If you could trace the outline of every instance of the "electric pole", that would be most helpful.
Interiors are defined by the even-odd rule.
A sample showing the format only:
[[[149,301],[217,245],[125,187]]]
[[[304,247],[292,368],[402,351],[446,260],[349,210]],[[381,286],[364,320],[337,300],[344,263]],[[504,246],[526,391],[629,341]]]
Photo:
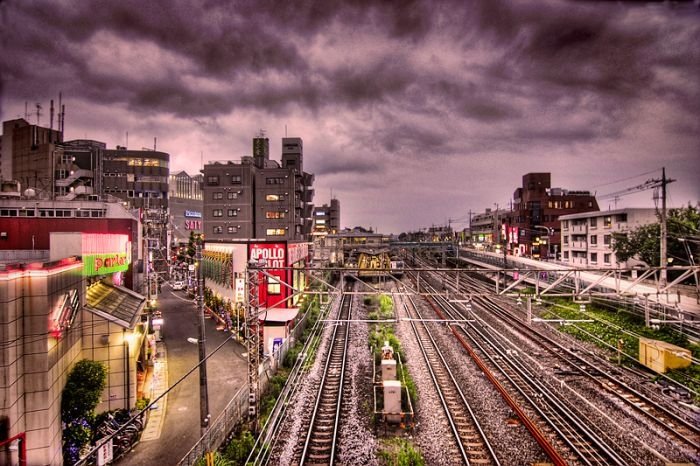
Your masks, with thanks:
[[[666,286],[667,280],[667,232],[666,197],[666,185],[668,182],[665,175],[665,167],[662,168],[661,193],[661,199],[662,203],[661,214],[660,252],[660,264],[661,268],[660,273],[660,287],[662,288]]]
[[[204,435],[209,425],[209,408],[207,383],[205,335],[204,304],[204,278],[202,272],[202,240],[199,236],[196,243],[196,270],[198,281],[198,291],[197,298],[199,318],[199,336],[198,340],[199,360],[200,401],[200,416],[201,434]]]

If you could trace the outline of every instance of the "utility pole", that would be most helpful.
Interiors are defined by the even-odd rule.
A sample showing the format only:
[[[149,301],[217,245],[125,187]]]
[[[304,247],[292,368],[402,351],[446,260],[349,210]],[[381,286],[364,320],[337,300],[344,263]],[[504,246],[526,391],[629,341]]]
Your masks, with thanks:
[[[198,340],[199,360],[200,401],[200,417],[201,435],[204,435],[209,426],[209,409],[207,383],[205,335],[204,304],[204,299],[203,295],[204,289],[204,278],[202,272],[202,241],[201,236],[197,238],[196,247],[196,270],[198,281],[198,291],[197,300],[199,316],[199,336]]]
[[[661,193],[662,208],[661,211],[661,223],[660,246],[660,264],[661,268],[660,273],[660,287],[662,288],[666,286],[667,280],[667,227],[666,202],[666,186],[668,182],[665,175],[665,167],[662,168]]]

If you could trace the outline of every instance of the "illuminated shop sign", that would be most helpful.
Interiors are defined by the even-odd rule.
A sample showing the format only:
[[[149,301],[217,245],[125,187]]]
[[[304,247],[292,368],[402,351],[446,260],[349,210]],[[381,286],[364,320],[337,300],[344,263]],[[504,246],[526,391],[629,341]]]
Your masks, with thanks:
[[[188,230],[201,230],[202,228],[202,221],[200,220],[185,220],[185,229]]]
[[[83,256],[84,268],[84,272],[86,276],[101,275],[127,270],[129,265],[129,261],[126,253],[113,253],[111,254],[95,254]]]
[[[308,249],[308,243],[298,243],[294,244],[289,244],[288,249],[288,265],[290,266],[294,264],[307,258],[309,254]]]
[[[285,256],[285,249],[284,244],[275,243],[277,244],[250,244],[250,259],[259,261],[264,259],[266,267],[286,267]]]
[[[185,217],[192,218],[201,218],[202,216],[201,212],[188,210],[185,210],[184,215]]]
[[[80,301],[77,289],[73,289],[61,296],[57,305],[52,311],[49,318],[49,332],[53,338],[60,339],[66,330],[70,328],[74,321],[80,306]]]

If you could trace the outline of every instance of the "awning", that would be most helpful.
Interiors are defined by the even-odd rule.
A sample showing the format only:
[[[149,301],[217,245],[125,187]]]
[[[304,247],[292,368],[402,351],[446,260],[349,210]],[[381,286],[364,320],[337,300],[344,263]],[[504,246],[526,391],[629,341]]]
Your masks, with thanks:
[[[261,314],[265,322],[287,322],[294,319],[298,314],[299,310],[295,308],[272,308],[262,312]]]
[[[140,320],[140,316],[145,305],[146,301],[145,297],[133,291],[123,287],[109,285],[101,281],[89,287],[87,291],[85,309],[125,328],[133,329]]]

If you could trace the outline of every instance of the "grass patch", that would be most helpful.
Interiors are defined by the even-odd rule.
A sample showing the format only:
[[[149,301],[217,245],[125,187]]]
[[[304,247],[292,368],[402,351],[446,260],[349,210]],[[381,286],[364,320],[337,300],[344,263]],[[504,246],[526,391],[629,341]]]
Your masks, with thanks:
[[[594,304],[586,304],[585,312],[581,312],[578,304],[561,298],[545,304],[547,310],[540,315],[544,318],[583,319],[593,319],[595,322],[559,326],[560,330],[573,336],[580,340],[590,342],[609,351],[613,350],[605,344],[616,348],[620,339],[624,341],[623,351],[635,359],[635,363],[628,360],[623,364],[638,365],[639,351],[639,336],[670,343],[690,350],[694,358],[700,357],[700,345],[689,342],[688,338],[668,326],[662,326],[656,329],[645,326],[643,317],[622,311],[613,311],[599,307]],[[700,392],[700,367],[692,364],[687,368],[672,370],[666,373],[668,377],[687,386],[696,392]]]
[[[387,466],[424,466],[425,462],[419,450],[410,442],[401,438],[383,439],[378,454],[379,459]]]

